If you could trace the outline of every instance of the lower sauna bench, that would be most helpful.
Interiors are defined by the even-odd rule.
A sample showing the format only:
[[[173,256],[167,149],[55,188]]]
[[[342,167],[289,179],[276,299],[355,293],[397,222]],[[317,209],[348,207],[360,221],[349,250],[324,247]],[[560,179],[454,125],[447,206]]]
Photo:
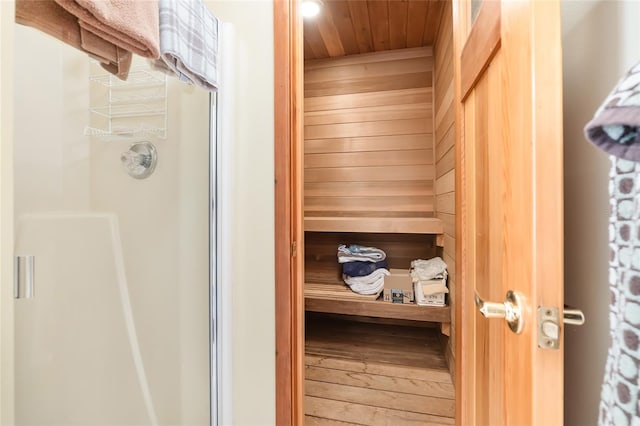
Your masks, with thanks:
[[[305,426],[320,425],[454,425],[455,400],[452,379],[445,361],[443,338],[438,329],[426,323],[405,324],[398,321],[382,323],[378,319],[348,320],[346,316],[306,313],[305,378]]]
[[[444,234],[423,233],[335,232],[317,232],[305,231],[304,254],[305,252],[304,280],[305,311],[312,312],[351,315],[415,321],[424,321],[447,324],[451,321],[451,306],[421,306],[414,304],[397,304],[384,302],[379,298],[357,294],[350,290],[342,280],[342,266],[337,262],[336,253],[338,245],[354,243],[381,248],[386,254],[390,269],[409,269],[413,259],[430,259],[436,256],[442,256],[441,241]],[[442,233],[440,221],[430,218],[421,218],[431,227],[417,228]]]

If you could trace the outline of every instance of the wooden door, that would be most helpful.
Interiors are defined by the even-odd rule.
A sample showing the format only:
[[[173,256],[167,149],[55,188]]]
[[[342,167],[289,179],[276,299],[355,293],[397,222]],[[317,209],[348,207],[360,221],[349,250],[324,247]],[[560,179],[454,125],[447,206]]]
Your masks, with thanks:
[[[538,348],[537,307],[542,306],[561,308],[563,304],[562,90],[559,1],[481,1],[477,16],[471,11],[479,2],[454,1],[454,42],[458,147],[457,152],[458,191],[457,208],[459,246],[457,252],[460,293],[457,324],[461,325],[456,347],[458,366],[457,381],[458,423],[464,425],[560,425],[563,419],[563,350]],[[522,294],[524,330],[519,334],[512,333],[503,319],[487,319],[480,315],[474,303],[474,295],[493,302],[504,302],[507,289]]]

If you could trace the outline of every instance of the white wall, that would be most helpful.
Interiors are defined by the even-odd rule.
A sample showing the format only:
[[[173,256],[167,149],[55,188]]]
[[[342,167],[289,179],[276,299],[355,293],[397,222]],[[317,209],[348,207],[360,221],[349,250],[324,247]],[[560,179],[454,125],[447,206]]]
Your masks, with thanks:
[[[232,209],[233,225],[231,233],[233,262],[232,266],[234,279],[232,285],[233,298],[232,399],[233,426],[258,426],[275,424],[275,294],[274,271],[274,174],[273,49],[273,6],[271,1],[251,0],[239,1],[222,0],[207,2],[215,15],[234,26],[235,40],[234,98],[233,155]]]
[[[608,157],[585,140],[582,129],[621,76],[640,58],[640,27],[637,23],[640,12],[640,1],[562,1],[563,25],[565,174],[565,303],[581,308],[586,316],[586,323],[581,327],[567,327],[565,333],[565,425],[570,426],[593,425],[597,423],[600,392],[609,340],[609,315],[608,262],[609,258],[608,239]]]

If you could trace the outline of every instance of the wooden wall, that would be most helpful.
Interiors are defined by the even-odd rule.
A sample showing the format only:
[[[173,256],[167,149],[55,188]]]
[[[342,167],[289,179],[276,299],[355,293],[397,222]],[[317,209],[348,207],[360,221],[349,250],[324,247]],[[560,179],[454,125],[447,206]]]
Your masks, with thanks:
[[[435,136],[435,171],[436,217],[441,219],[444,225],[445,234],[444,241],[444,260],[447,264],[450,277],[449,283],[450,289],[450,301],[452,308],[452,332],[450,342],[453,354],[455,319],[453,313],[453,303],[455,295],[455,169],[455,130],[454,121],[455,117],[453,77],[453,57],[452,16],[451,3],[447,2],[443,12],[439,30],[434,47],[435,70],[434,74]]]
[[[304,170],[305,180],[304,192],[305,216],[403,217],[429,217],[434,215],[434,179],[435,173],[433,143],[433,60],[431,48],[424,47],[355,55],[338,58],[305,61]]]

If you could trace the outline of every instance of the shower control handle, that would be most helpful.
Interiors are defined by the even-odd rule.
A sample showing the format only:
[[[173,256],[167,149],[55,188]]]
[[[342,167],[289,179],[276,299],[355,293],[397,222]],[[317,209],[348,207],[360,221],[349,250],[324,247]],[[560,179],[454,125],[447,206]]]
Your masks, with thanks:
[[[149,142],[139,142],[131,145],[128,151],[122,153],[120,158],[124,168],[131,177],[138,179],[143,179],[151,175],[155,168],[157,160],[156,148]]]
[[[131,151],[127,151],[122,153],[121,160],[126,168],[133,168],[139,166],[148,167],[151,163],[152,159],[150,155],[139,154]]]

